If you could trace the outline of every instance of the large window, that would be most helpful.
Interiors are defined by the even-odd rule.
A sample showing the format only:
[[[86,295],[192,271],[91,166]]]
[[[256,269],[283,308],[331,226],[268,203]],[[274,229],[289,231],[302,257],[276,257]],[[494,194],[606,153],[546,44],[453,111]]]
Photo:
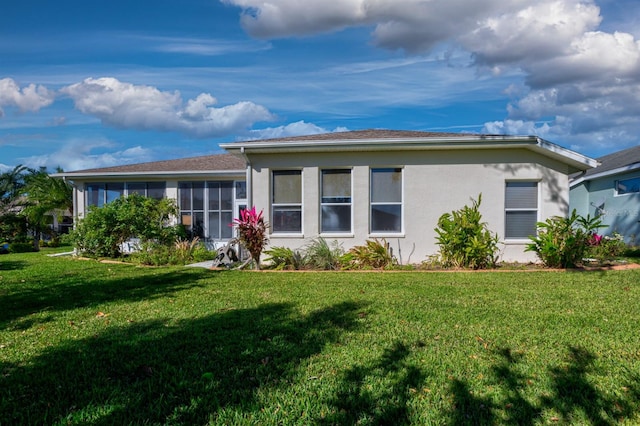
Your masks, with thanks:
[[[193,237],[197,236],[201,238],[217,241],[231,239],[234,231],[232,226],[234,210],[234,189],[243,186],[231,181],[209,181],[205,182],[178,182],[179,196],[179,203],[181,222]]]
[[[372,233],[398,233],[402,231],[402,199],[403,195],[402,184],[402,168],[377,168],[371,170],[371,198],[370,224]]]
[[[97,183],[89,183],[85,184],[86,202],[86,206],[96,206],[100,207],[107,203],[111,202],[123,195],[129,195],[135,193],[159,200],[165,198],[166,182],[108,182],[110,183],[101,182]]]
[[[302,233],[302,173],[298,170],[286,170],[284,171],[272,171],[272,228],[274,233]]]
[[[640,177],[636,177],[630,179],[620,180],[616,181],[615,188],[616,186],[616,195],[623,195],[635,193],[640,193]]]
[[[351,171],[340,169],[338,170],[323,170],[321,174],[321,232],[325,233],[338,232],[351,232],[351,226],[352,209],[351,198]]]
[[[505,195],[505,239],[526,239],[530,236],[536,235],[538,216],[538,182],[506,182]]]

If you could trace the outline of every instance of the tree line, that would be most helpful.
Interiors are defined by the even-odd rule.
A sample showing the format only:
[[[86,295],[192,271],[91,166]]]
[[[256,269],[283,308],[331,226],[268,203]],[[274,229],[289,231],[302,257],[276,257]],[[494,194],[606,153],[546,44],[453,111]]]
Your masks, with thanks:
[[[9,243],[32,243],[35,251],[39,250],[41,238],[46,235],[52,238],[57,238],[56,231],[51,229],[50,224],[53,215],[61,215],[67,211],[73,211],[73,188],[68,182],[52,177],[45,167],[34,169],[21,165],[19,165],[10,170],[0,174],[0,244]],[[63,172],[59,167],[56,172]]]

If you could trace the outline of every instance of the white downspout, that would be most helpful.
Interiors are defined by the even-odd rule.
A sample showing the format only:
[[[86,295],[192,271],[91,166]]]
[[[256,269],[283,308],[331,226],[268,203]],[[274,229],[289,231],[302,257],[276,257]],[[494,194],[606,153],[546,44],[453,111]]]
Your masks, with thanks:
[[[246,164],[246,185],[247,195],[246,193],[247,199],[247,208],[253,207],[252,192],[252,168],[251,163],[245,152],[245,148],[241,146],[240,152],[245,160]]]

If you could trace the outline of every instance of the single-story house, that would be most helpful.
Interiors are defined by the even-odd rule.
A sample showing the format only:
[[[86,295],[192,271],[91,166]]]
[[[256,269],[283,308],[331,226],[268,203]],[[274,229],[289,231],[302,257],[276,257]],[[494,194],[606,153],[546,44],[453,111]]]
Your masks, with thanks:
[[[640,244],[640,145],[631,148],[616,152],[597,159],[600,163],[597,167],[583,171],[572,176],[570,182],[570,210],[574,209],[582,216],[600,216],[604,225],[609,226],[600,231],[603,235],[621,234],[627,243],[636,245]]]
[[[169,197],[178,201],[180,220],[195,235],[218,242],[230,239],[233,231],[228,225],[243,207],[252,206],[263,210],[269,226],[270,245],[299,248],[318,236],[338,242],[346,249],[374,238],[386,238],[402,263],[419,263],[438,251],[434,229],[441,214],[464,207],[482,194],[481,212],[490,229],[497,233],[503,245],[502,259],[506,261],[533,261],[536,255],[524,251],[529,236],[536,233],[536,223],[554,215],[566,215],[569,209],[569,175],[594,168],[597,161],[534,136],[501,136],[380,130],[365,130],[317,135],[221,144],[227,154],[63,173],[59,175],[74,183],[74,216],[83,217],[89,205],[101,205],[120,195],[137,192],[156,197]]]

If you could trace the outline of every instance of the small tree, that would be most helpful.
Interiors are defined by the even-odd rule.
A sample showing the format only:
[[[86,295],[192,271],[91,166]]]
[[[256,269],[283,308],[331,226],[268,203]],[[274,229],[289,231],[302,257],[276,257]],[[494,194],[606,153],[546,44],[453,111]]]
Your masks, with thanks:
[[[268,242],[267,233],[267,224],[264,222],[262,209],[258,214],[254,206],[250,209],[241,210],[239,218],[234,219],[233,224],[238,228],[238,238],[241,243],[249,252],[256,269],[260,269],[260,258],[262,251],[266,246]]]
[[[145,197],[138,194],[133,194],[126,197],[121,197],[99,208],[92,208],[84,219],[80,220],[75,228],[71,233],[71,238],[78,250],[88,255],[97,256],[116,257],[120,255],[120,245],[131,238],[138,237],[143,242],[173,243],[176,236],[176,227],[167,226],[169,219],[177,214],[177,208],[174,201],[167,199],[157,200]]]
[[[492,267],[497,263],[498,241],[498,235],[488,230],[487,224],[481,221],[482,216],[479,210],[481,202],[481,193],[476,201],[472,199],[472,207],[466,206],[459,210],[443,214],[438,221],[438,226],[435,230],[437,234],[437,243],[440,247],[440,259],[444,266],[463,267],[477,269]]]

